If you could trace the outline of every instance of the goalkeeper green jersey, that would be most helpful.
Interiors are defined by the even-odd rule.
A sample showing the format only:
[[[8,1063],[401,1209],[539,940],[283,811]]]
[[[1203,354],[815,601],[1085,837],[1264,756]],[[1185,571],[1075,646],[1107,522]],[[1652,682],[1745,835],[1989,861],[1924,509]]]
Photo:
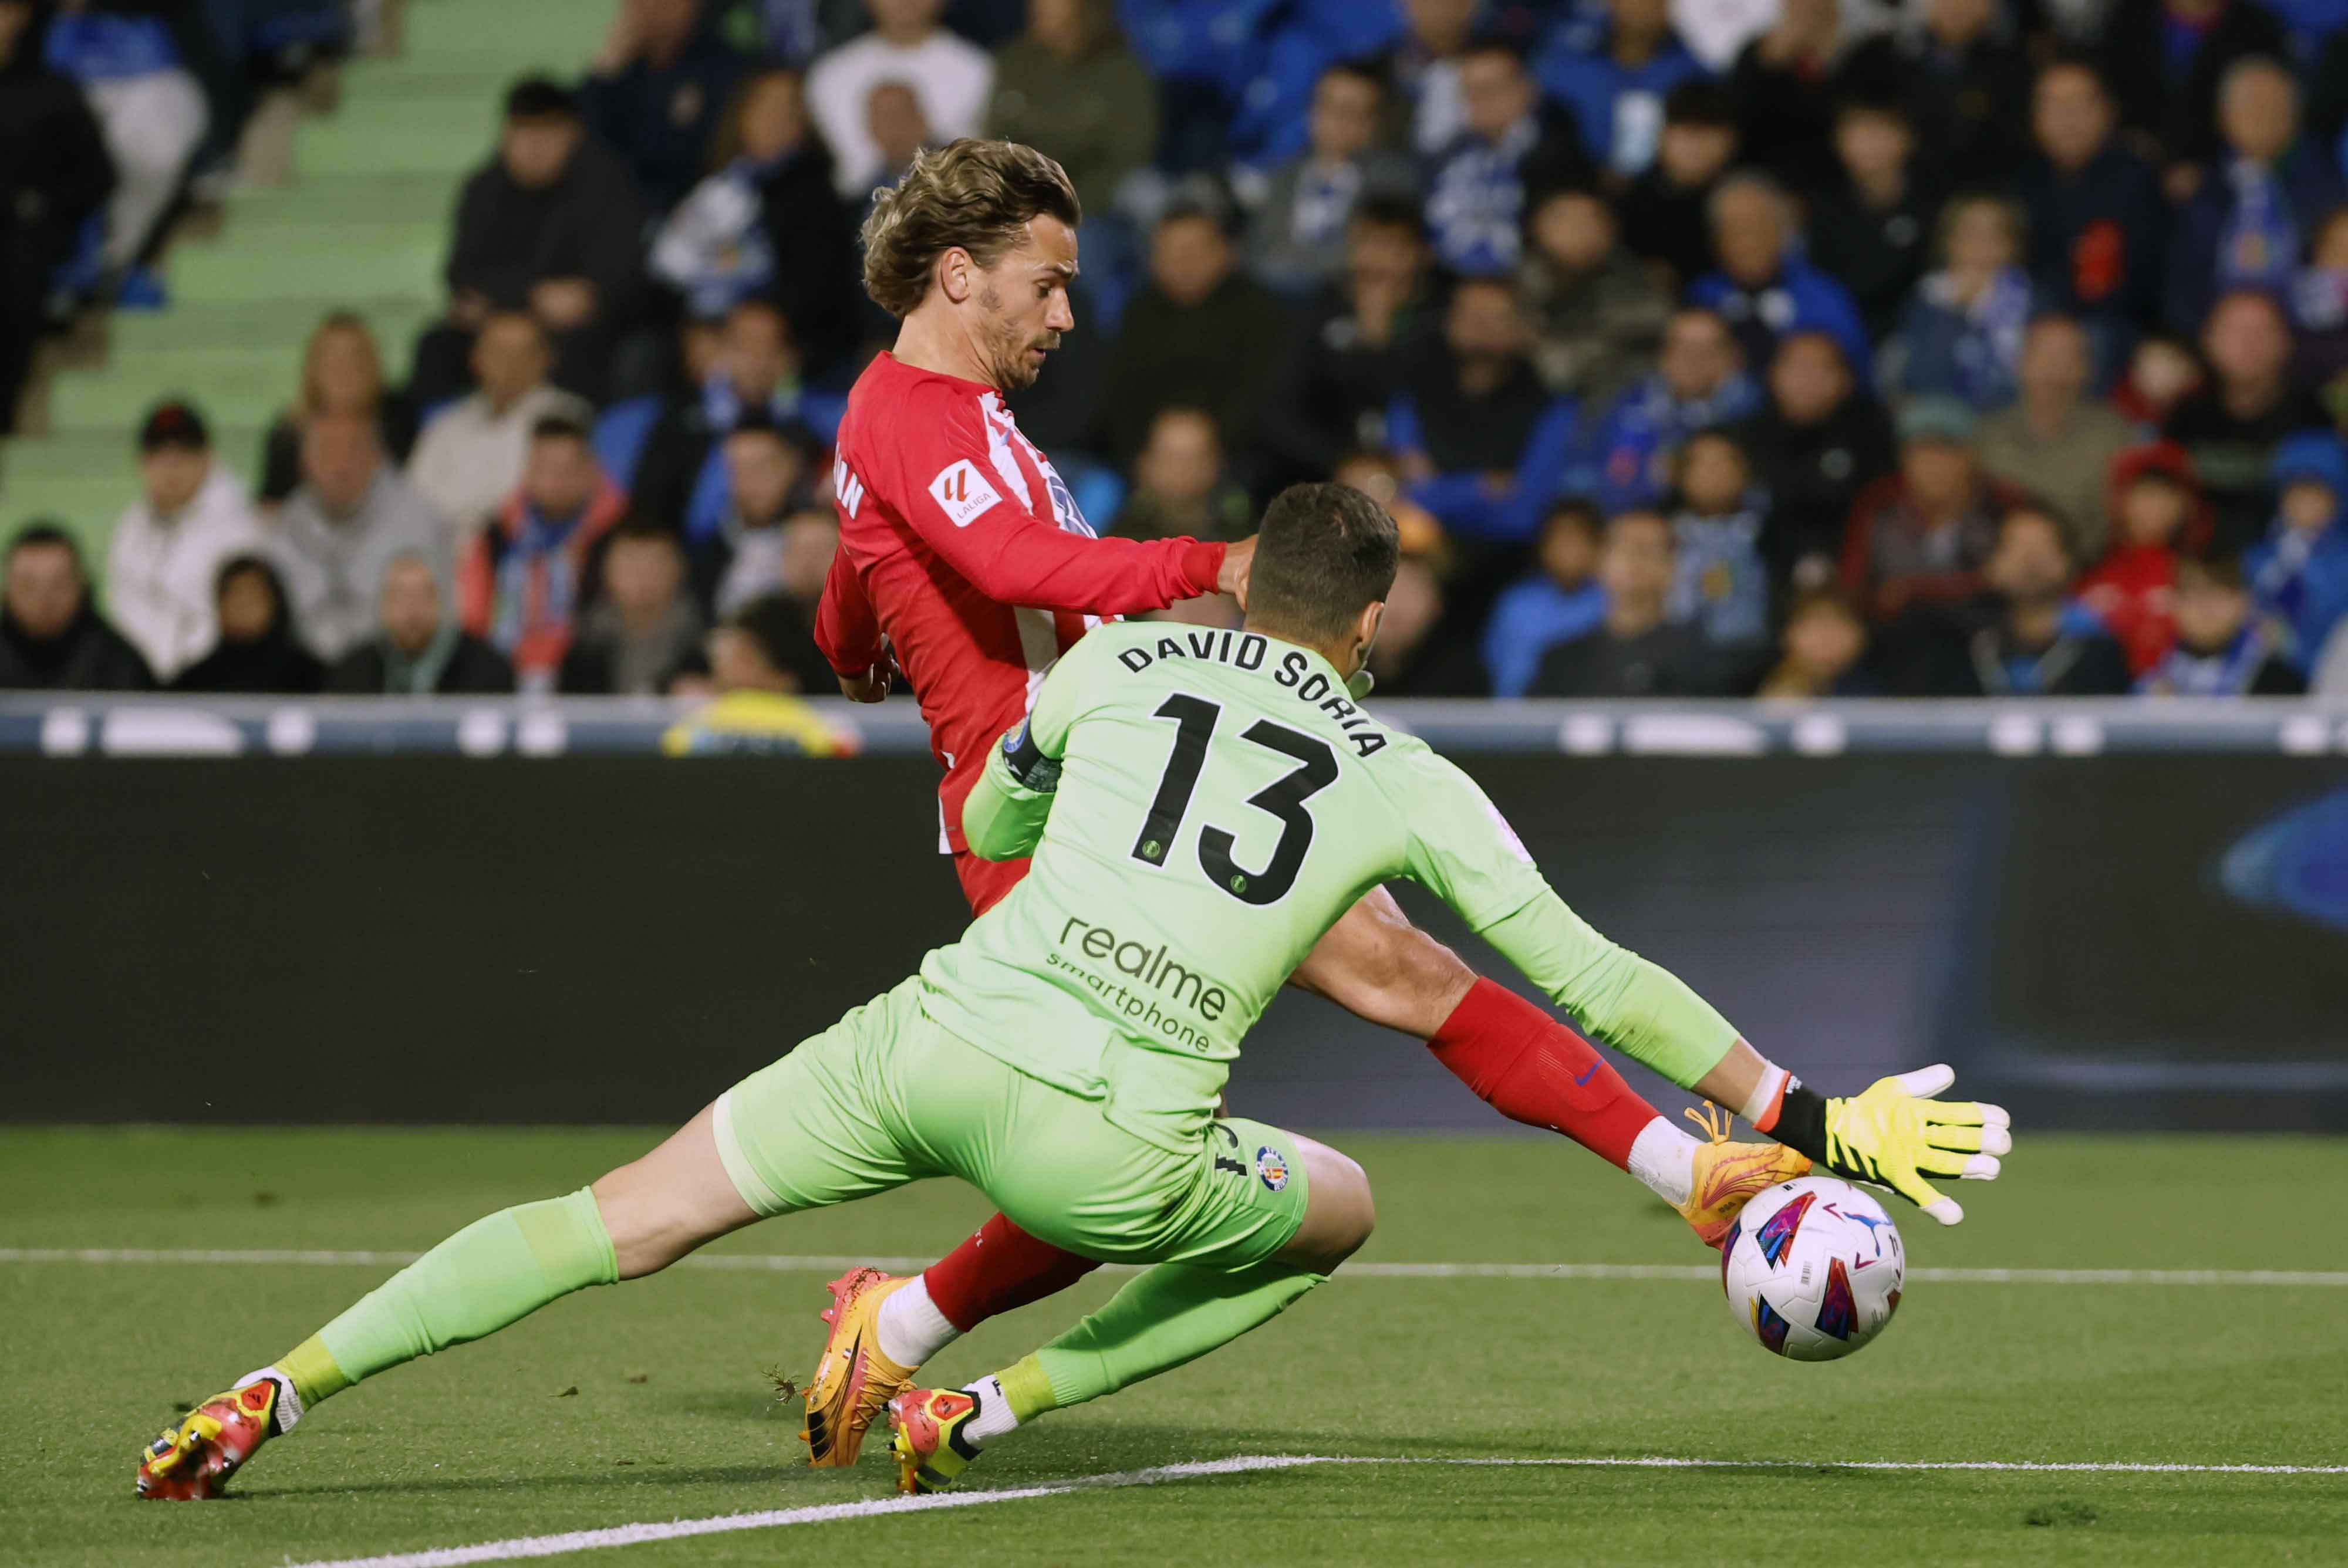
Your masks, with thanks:
[[[963,825],[973,852],[998,860],[1033,853],[1031,874],[955,944],[932,952],[922,965],[922,1009],[938,1024],[1027,1075],[1102,1105],[1108,1121],[1166,1148],[1190,1147],[1210,1117],[1244,1035],[1317,940],[1366,891],[1397,877],[1426,886],[1596,1036],[1686,1087],[1710,1071],[1736,1039],[1732,1026],[1672,976],[1601,938],[1558,898],[1496,807],[1461,770],[1354,702],[1339,674],[1318,652],[1260,633],[1139,622],[1107,625],[1087,635],[1045,676],[1028,721],[1002,739],[964,809]]]

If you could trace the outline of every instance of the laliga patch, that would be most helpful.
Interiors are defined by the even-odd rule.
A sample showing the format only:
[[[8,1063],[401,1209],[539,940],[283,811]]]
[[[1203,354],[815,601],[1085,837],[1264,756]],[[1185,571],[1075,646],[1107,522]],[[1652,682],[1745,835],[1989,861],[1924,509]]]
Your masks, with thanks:
[[[956,528],[966,528],[976,518],[1000,502],[1000,496],[970,459],[961,459],[945,468],[932,480],[928,491]]]
[[[1276,1193],[1282,1191],[1288,1184],[1290,1177],[1289,1168],[1282,1155],[1270,1146],[1261,1146],[1255,1155],[1255,1167],[1257,1175],[1268,1190]]]

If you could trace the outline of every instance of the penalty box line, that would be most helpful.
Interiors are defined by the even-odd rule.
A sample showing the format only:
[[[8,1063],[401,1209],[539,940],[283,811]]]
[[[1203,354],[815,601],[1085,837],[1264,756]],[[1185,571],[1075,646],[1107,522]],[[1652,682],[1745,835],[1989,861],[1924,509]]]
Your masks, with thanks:
[[[1963,1284],[2205,1286],[2348,1287],[2348,1271],[2208,1269],[1916,1267],[1907,1271],[1911,1282]],[[77,1248],[0,1247],[0,1264],[404,1266],[422,1255],[400,1250]],[[1426,1279],[1471,1278],[1543,1280],[1716,1280],[1717,1265],[1651,1265],[1590,1263],[1407,1263],[1354,1262],[1343,1268],[1344,1278]],[[935,1260],[930,1257],[814,1255],[705,1254],[688,1257],[676,1266],[732,1272],[832,1272],[865,1265],[902,1272],[918,1272]],[[1138,1272],[1138,1266],[1110,1265],[1103,1272]]]
[[[2137,1474],[2348,1475],[2348,1465],[2327,1466],[2065,1461],[1742,1460],[1698,1458],[1420,1458],[1401,1456],[1249,1455],[1076,1478],[998,1490],[890,1498],[631,1524],[421,1551],[314,1561],[294,1568],[463,1568],[467,1565],[527,1560],[716,1534],[997,1504],[1090,1491],[1120,1489],[1236,1474],[1321,1466],[1412,1465],[1497,1468],[1900,1471],[1904,1472],[1965,1471]]]

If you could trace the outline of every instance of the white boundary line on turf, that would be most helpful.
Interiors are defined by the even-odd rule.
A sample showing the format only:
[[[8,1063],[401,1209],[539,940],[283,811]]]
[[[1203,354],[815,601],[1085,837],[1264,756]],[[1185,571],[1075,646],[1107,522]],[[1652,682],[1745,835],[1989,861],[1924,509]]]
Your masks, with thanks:
[[[1907,1271],[1910,1280],[1931,1283],[2348,1287],[2348,1271],[2086,1268],[1916,1268]],[[405,1266],[421,1254],[394,1250],[62,1248],[0,1248],[0,1265],[22,1264]],[[1346,1278],[1488,1278],[1541,1280],[1710,1280],[1718,1278],[1717,1265],[1680,1265],[1491,1263],[1349,1263],[1342,1272]],[[683,1267],[739,1272],[825,1272],[864,1265],[905,1271],[923,1269],[933,1258],[814,1255],[713,1254],[686,1258]],[[1133,1272],[1133,1266],[1107,1266],[1110,1272]]]
[[[1253,1455],[1082,1477],[1008,1489],[880,1499],[626,1525],[414,1552],[309,1562],[294,1568],[464,1568],[472,1564],[523,1560],[714,1534],[1014,1501],[1086,1491],[1142,1486],[1223,1475],[1323,1465],[1421,1465],[1500,1468],[1663,1469],[1907,1471],[1992,1471],[2194,1474],[2348,1475],[2348,1466],[2092,1462],[1860,1460],[1838,1462],[1665,1458],[1420,1458],[1393,1456]]]

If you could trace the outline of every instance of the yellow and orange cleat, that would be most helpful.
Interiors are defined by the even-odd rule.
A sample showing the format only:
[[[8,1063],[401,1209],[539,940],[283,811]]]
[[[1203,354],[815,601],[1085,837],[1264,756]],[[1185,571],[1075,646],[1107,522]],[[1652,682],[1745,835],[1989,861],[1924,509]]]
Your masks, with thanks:
[[[977,1458],[980,1450],[963,1435],[978,1407],[971,1396],[963,1391],[907,1389],[886,1403],[893,1429],[892,1450],[898,1464],[900,1491],[910,1494],[944,1491]]]
[[[274,1432],[279,1388],[273,1378],[262,1378],[237,1389],[211,1397],[191,1410],[176,1429],[168,1429],[142,1451],[137,1475],[137,1495],[147,1500],[209,1500],[220,1496],[227,1481]]]
[[[856,1463],[866,1431],[892,1398],[910,1384],[915,1369],[898,1365],[880,1351],[876,1330],[880,1302],[916,1276],[891,1276],[872,1266],[855,1267],[829,1286],[834,1303],[820,1315],[830,1327],[825,1348],[805,1395],[806,1419],[801,1436],[808,1445],[809,1463],[817,1467],[847,1467]]]
[[[1731,1119],[1706,1107],[1702,1113],[1693,1108],[1684,1113],[1710,1135],[1695,1151],[1690,1201],[1675,1206],[1707,1246],[1718,1248],[1749,1200],[1776,1184],[1807,1174],[1813,1165],[1808,1157],[1787,1146],[1774,1143],[1749,1143],[1728,1141]]]

